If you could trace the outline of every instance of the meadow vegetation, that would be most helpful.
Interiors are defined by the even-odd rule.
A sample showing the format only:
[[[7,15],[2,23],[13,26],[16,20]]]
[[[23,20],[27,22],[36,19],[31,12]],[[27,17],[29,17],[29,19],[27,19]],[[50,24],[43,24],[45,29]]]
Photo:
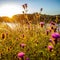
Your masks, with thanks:
[[[31,17],[31,16],[30,14],[29,18],[20,17],[20,15],[15,15],[17,16],[14,16],[10,19],[6,17],[2,18],[4,17],[0,17],[0,22],[1,20],[0,25],[0,60],[60,60],[60,32],[58,28],[59,27],[55,25],[60,22],[58,22],[59,20],[57,18],[53,19],[53,22],[51,17],[49,18],[45,16],[43,18],[41,15],[41,19],[38,15],[38,17],[35,16],[36,17]],[[19,24],[14,28],[14,26],[12,30],[7,24],[3,24],[3,22],[6,23],[8,22],[16,24],[15,23]],[[48,23],[50,25],[45,25]],[[33,16],[35,15],[31,15]],[[48,20],[49,19],[51,20]]]

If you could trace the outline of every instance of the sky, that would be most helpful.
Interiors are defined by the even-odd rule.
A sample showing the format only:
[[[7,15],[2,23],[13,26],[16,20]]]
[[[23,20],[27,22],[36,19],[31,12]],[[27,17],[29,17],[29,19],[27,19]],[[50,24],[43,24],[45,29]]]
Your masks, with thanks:
[[[27,6],[28,13],[40,12],[40,8],[43,8],[42,12],[40,13],[44,14],[53,15],[60,14],[60,0],[0,0],[0,16],[5,15],[3,14],[7,15],[5,14],[10,15],[8,13],[10,12],[10,14],[18,14],[22,13],[22,12],[24,9],[22,7],[23,4],[27,3],[28,7]],[[10,10],[11,11],[9,11],[9,10]]]

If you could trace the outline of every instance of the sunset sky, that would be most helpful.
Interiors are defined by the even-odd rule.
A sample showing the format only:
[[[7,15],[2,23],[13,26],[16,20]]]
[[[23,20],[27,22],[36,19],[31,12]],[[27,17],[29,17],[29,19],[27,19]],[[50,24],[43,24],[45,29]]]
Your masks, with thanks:
[[[60,14],[60,0],[0,0],[0,16],[6,16],[4,15],[9,16],[11,16],[15,14],[19,14],[22,13],[23,10],[22,5],[26,3],[28,4],[28,8],[26,9],[28,9],[28,13],[40,12],[40,8],[43,8],[42,14],[47,14],[51,15]]]

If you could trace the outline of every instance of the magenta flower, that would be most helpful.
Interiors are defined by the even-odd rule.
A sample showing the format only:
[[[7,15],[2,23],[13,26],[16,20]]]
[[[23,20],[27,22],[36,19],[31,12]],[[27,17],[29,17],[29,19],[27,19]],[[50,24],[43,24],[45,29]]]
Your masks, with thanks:
[[[58,33],[54,33],[53,32],[52,37],[56,39],[54,39],[55,44],[59,43],[58,42],[59,37],[60,39],[60,34]]]
[[[53,25],[57,24],[56,23],[52,21],[50,24]]]
[[[58,39],[56,38],[60,38],[60,34],[58,33],[54,33],[53,32],[52,37]]]
[[[22,47],[23,48],[27,45],[23,43],[19,45]]]
[[[50,40],[48,41],[54,45],[54,41],[52,39],[48,39]]]
[[[46,30],[47,36],[49,34],[50,30]]]
[[[48,48],[49,51],[51,52],[53,49],[53,47],[49,45]]]
[[[23,58],[25,54],[24,52],[19,52],[18,54],[18,58]]]
[[[45,22],[40,22],[41,27],[43,27],[44,23]]]
[[[49,39],[49,42],[52,42],[52,39]]]

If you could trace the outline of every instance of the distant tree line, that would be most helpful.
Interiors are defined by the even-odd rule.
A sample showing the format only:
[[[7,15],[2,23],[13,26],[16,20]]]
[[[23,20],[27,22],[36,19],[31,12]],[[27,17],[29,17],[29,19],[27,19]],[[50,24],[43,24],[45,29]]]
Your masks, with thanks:
[[[39,21],[43,21],[47,23],[48,22],[52,21],[56,22],[57,20],[57,23],[60,23],[60,15],[47,15],[43,14],[45,15],[37,13],[32,13],[34,14],[19,14],[15,15],[11,18],[10,18],[6,16],[0,17],[0,22],[18,22],[23,24],[26,23],[30,22],[35,24],[41,22]]]

